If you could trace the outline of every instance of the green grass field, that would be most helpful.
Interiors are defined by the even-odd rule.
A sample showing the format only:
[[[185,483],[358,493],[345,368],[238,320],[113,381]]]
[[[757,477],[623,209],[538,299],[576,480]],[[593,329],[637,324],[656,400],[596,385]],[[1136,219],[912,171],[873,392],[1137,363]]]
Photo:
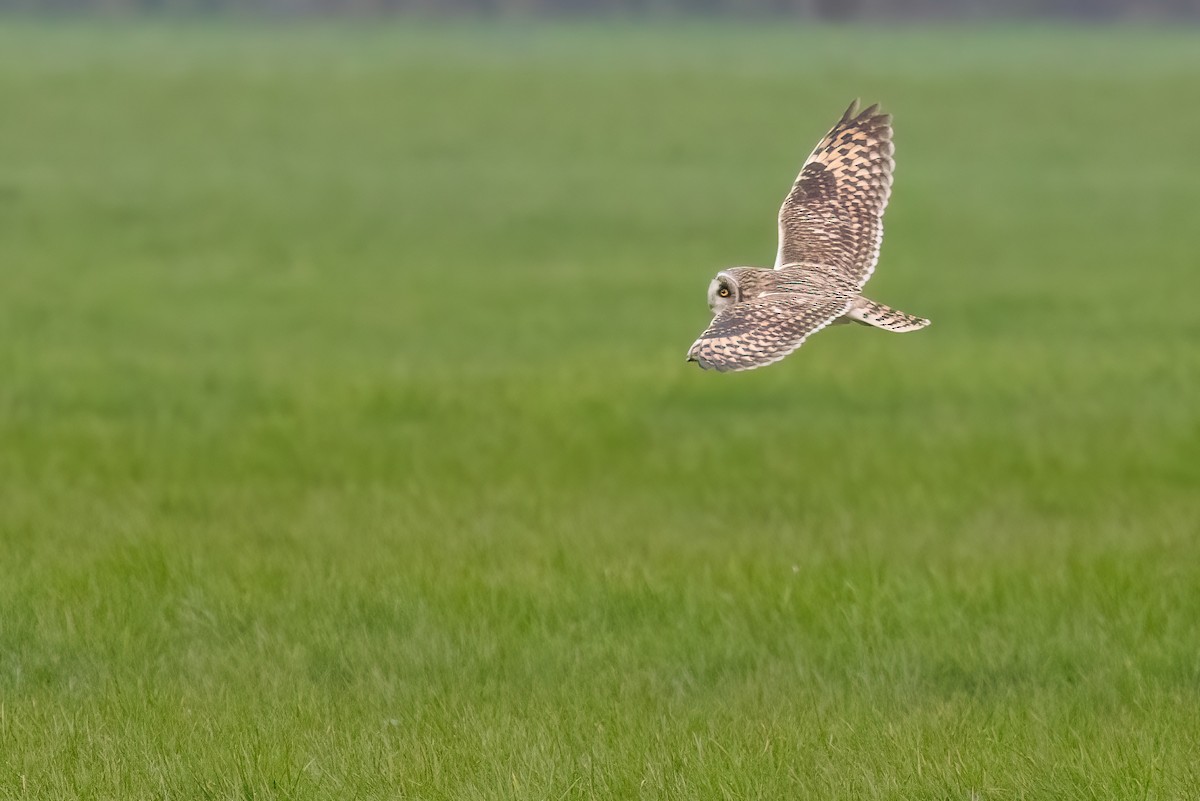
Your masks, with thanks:
[[[7,22],[0,36],[0,799],[1183,799],[1200,797],[1200,285],[1197,245],[1200,44],[1195,33],[1126,29],[874,30],[717,26],[134,26]],[[872,297],[934,320],[930,330],[902,337],[853,326],[822,332],[785,363],[743,375],[703,374],[683,357],[708,318],[704,290],[718,268],[773,261],[777,204],[810,148],[855,95],[896,113],[898,176]]]

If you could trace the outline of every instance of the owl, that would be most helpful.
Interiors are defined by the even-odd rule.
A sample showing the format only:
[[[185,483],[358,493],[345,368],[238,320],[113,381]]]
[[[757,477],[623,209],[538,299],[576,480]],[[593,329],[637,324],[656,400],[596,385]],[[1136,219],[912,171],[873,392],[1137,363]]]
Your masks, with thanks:
[[[916,331],[931,322],[865,298],[860,292],[876,267],[882,238],[882,218],[890,193],[894,166],[891,118],[873,105],[860,112],[855,100],[809,156],[780,210],[778,251],[773,269],[738,267],[720,271],[709,285],[708,301],[715,318],[688,351],[687,361],[720,371],[745,371],[777,362],[800,347],[810,335],[831,324],[856,323],[895,332]]]

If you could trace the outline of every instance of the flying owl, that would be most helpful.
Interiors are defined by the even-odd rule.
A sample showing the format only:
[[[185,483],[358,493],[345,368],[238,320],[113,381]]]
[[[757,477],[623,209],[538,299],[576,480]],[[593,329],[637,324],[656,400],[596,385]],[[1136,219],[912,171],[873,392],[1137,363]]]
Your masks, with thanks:
[[[720,271],[708,287],[708,302],[715,316],[709,326],[688,350],[688,361],[720,371],[748,370],[777,362],[800,347],[807,337],[828,325],[854,322],[895,332],[909,332],[928,326],[929,320],[913,316],[868,299],[859,293],[876,268],[882,237],[882,218],[891,190],[894,163],[891,118],[873,105],[859,112],[857,99],[809,156],[779,212],[779,243],[774,269],[739,267]]]

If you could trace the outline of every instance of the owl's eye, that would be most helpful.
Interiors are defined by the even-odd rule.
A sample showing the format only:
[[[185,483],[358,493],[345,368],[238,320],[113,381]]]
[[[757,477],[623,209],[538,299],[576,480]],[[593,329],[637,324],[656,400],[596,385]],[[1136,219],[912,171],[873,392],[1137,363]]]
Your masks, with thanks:
[[[727,286],[722,286],[718,291],[718,295],[723,298],[728,298],[731,294],[730,290]]]

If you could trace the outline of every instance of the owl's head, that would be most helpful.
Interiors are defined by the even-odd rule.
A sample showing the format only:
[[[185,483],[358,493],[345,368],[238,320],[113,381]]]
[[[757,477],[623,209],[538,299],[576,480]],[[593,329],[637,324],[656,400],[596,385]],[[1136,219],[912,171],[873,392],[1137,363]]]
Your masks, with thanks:
[[[711,282],[708,291],[708,303],[711,310],[714,314],[719,312],[728,306],[741,300],[742,292],[740,288],[735,270],[722,270]]]

